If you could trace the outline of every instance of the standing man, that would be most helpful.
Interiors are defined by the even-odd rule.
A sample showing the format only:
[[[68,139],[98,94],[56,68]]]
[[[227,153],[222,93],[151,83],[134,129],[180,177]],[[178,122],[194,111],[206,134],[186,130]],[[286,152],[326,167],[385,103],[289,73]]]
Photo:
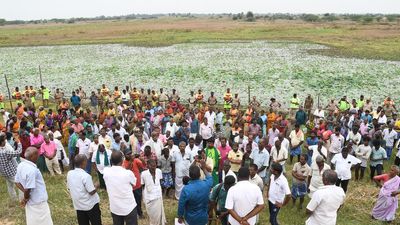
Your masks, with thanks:
[[[253,225],[256,223],[256,215],[260,213],[264,207],[264,202],[262,194],[260,188],[253,184],[249,182],[250,173],[248,168],[243,167],[239,169],[238,176],[238,183],[229,189],[226,199],[225,206],[229,213],[228,222],[232,225],[248,224]]]
[[[24,193],[24,197],[21,203],[25,208],[26,218],[26,225],[53,225],[49,206],[47,202],[48,197],[45,184],[41,173],[39,169],[37,168],[36,163],[39,157],[39,150],[35,147],[28,147],[25,152],[25,160],[18,165],[15,180],[17,187]]]
[[[291,194],[288,182],[285,176],[282,174],[283,170],[282,166],[278,163],[273,163],[271,166],[271,172],[270,183],[267,189],[269,205],[270,221],[271,225],[278,225],[277,217],[280,209],[288,203],[290,199]]]
[[[6,135],[0,135],[0,176],[4,177],[6,181],[8,192],[11,199],[16,202],[18,201],[17,195],[14,188],[15,188],[15,179],[18,163],[17,165],[16,157],[20,155],[22,151],[22,145],[18,142],[18,147],[16,151],[11,145],[9,145],[6,139]],[[20,199],[22,199],[22,193],[20,193]]]
[[[309,116],[313,107],[313,99],[309,93],[304,102],[304,108],[308,116]]]
[[[54,174],[55,173],[59,175],[61,174],[60,166],[58,160],[57,156],[56,158],[57,151],[57,147],[54,141],[51,141],[48,135],[45,135],[44,137],[44,141],[41,145],[40,150],[40,154],[44,155],[45,159],[46,165],[52,177]]]
[[[182,178],[189,175],[189,169],[191,162],[191,157],[190,153],[185,150],[186,146],[185,142],[181,142],[179,145],[179,151],[175,151],[171,153],[172,158],[171,163],[172,161],[172,173],[175,180],[175,197],[178,201],[179,200],[183,187],[183,183]]]
[[[181,195],[179,199],[178,208],[178,222],[182,224],[185,219],[187,224],[194,225],[204,225],[208,223],[208,214],[209,194],[213,184],[213,180],[210,174],[211,168],[207,168],[205,161],[201,159],[201,167],[206,177],[204,181],[200,179],[200,167],[196,165],[190,166],[189,171],[190,182],[183,189]]]
[[[345,198],[345,194],[343,190],[335,185],[336,181],[338,177],[335,171],[329,169],[324,172],[322,176],[324,185],[314,193],[312,199],[308,204],[306,208],[306,212],[310,217],[306,220],[306,225],[316,225],[320,224],[329,225],[336,225],[337,212],[341,206],[344,202]]]
[[[337,179],[336,185],[342,187],[346,194],[347,190],[348,184],[351,178],[351,170],[352,166],[354,166],[362,162],[358,159],[352,155],[349,155],[349,153],[351,146],[347,146],[342,150],[341,154],[336,154],[333,158],[331,162],[333,170],[334,169],[336,169],[336,172],[338,176],[338,181]]]
[[[261,179],[263,180],[264,184],[267,182],[267,169],[269,165],[270,157],[270,155],[267,149],[265,149],[265,140],[263,139],[261,139],[258,145],[258,149],[255,149],[251,152],[250,157],[251,161],[252,159],[252,163],[256,164],[258,169],[257,172]]]
[[[74,159],[75,169],[68,172],[67,177],[67,185],[70,192],[74,207],[77,213],[77,219],[79,225],[101,225],[101,212],[99,206],[99,196],[97,192],[98,185],[95,186],[90,175],[86,173],[84,169],[86,168],[87,160],[86,156],[82,154],[78,154]]]
[[[301,153],[302,153],[301,145],[304,143],[304,134],[302,130],[301,131],[300,126],[301,125],[297,124],[295,125],[295,129],[290,133],[289,138],[291,148],[290,151],[290,164],[292,164],[293,157],[296,156],[298,157],[298,161],[299,161]]]
[[[294,115],[299,108],[300,104],[300,102],[299,98],[298,98],[296,93],[294,94],[293,95],[293,96],[290,101],[290,118],[293,118],[294,116]]]
[[[141,180],[143,191],[143,199],[149,218],[149,225],[162,225],[166,224],[166,220],[164,211],[162,195],[161,181],[163,178],[161,170],[157,168],[157,164],[155,160],[151,159],[147,161],[148,170],[143,171],[141,175]]]
[[[236,177],[232,176],[233,175],[228,175],[223,182],[213,188],[210,197],[210,202],[212,207],[216,214],[216,218],[220,220],[222,225],[228,225],[228,218],[229,214],[227,208],[226,210],[225,205],[227,194],[230,188],[235,185],[236,181]]]
[[[136,178],[133,173],[133,172],[122,167],[123,155],[121,151],[113,151],[111,155],[111,162],[112,166],[104,168],[104,179],[106,184],[110,205],[110,209],[114,225],[137,225],[137,213],[136,208],[137,204],[134,198],[132,186],[136,184]]]

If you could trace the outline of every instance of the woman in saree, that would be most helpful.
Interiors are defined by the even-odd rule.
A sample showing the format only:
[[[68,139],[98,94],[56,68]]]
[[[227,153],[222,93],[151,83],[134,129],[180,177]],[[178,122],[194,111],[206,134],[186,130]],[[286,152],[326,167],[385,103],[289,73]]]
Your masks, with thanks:
[[[390,222],[394,220],[395,218],[396,211],[398,207],[398,200],[397,195],[400,194],[400,177],[398,176],[399,172],[399,167],[394,165],[393,165],[388,173],[389,178],[382,186],[378,198],[372,211],[372,218],[377,220]]]

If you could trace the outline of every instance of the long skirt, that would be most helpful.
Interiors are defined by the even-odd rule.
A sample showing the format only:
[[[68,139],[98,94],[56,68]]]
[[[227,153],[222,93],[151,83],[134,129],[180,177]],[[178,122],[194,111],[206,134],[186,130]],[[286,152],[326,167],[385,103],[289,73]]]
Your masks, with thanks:
[[[152,225],[164,225],[166,224],[166,220],[164,210],[162,198],[158,198],[158,199],[153,200],[145,203],[146,210],[149,217],[149,224]]]
[[[376,203],[372,211],[372,216],[376,219],[382,221],[393,221],[395,218],[396,211],[398,207],[398,201],[397,197],[386,196],[381,194],[380,194]]]
[[[38,204],[33,205],[27,204],[25,208],[26,216],[26,224],[29,225],[53,225],[53,222],[51,216],[50,209],[47,202],[43,202]]]

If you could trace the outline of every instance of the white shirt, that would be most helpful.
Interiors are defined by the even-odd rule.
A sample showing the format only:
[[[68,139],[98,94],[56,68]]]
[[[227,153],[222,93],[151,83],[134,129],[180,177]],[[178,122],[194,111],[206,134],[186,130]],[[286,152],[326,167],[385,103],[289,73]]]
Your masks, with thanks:
[[[153,180],[153,176],[151,174],[149,170],[146,170],[141,173],[141,184],[144,185],[143,196],[143,201],[146,203],[159,198],[162,198],[162,189],[160,184],[160,180],[163,179],[161,170],[157,168],[156,167],[155,174],[155,180]]]
[[[229,172],[225,174],[225,172],[226,171],[222,170],[222,182],[224,182],[226,176],[233,176],[235,179],[235,184],[237,181],[237,177],[235,173],[231,170],[227,171]]]
[[[91,142],[89,146],[89,150],[88,151],[89,153],[93,153],[98,149],[99,143],[97,145],[95,142]]]
[[[382,134],[384,139],[386,142],[386,146],[388,147],[392,147],[394,146],[394,142],[397,137],[397,132],[393,129],[389,133],[389,129],[387,128],[383,130],[383,134]]]
[[[85,140],[82,140],[80,137],[77,142],[76,146],[79,150],[79,154],[84,154],[88,158],[90,157],[89,150],[89,149],[91,142],[88,138],[85,138]]]
[[[318,145],[311,145],[313,146],[309,146],[308,149],[313,151],[312,159],[311,160],[311,164],[315,163],[316,161],[317,156],[321,155],[322,156],[319,152],[318,149]],[[322,145],[320,152],[321,150],[321,152],[325,157],[326,159],[328,155],[328,153],[327,149],[323,146]]]
[[[209,125],[211,124],[205,125],[203,122],[200,126],[200,134],[204,140],[206,140],[212,137],[213,133],[213,128]]]
[[[312,198],[308,204],[307,209],[313,212],[306,222],[306,225],[336,225],[337,211],[344,202],[345,198],[345,194],[342,188],[338,187],[334,185],[327,185],[322,187],[314,193]]]
[[[115,133],[119,133],[121,138],[124,139],[124,135],[127,134],[126,130],[122,127],[121,126],[119,130],[115,129]]]
[[[196,156],[198,155],[198,151],[201,150],[195,145],[193,145],[193,148],[190,148],[190,147],[188,144],[185,149],[186,152],[189,152],[191,159],[192,163],[195,157]]]
[[[163,148],[163,145],[161,140],[157,139],[156,143],[153,139],[154,138],[150,138],[148,141],[147,140],[143,146],[142,146],[141,150],[144,151],[145,146],[149,146],[151,147],[151,151],[155,153],[158,159],[161,155],[161,152]]]
[[[255,175],[252,179],[250,176],[249,181],[259,187],[261,191],[263,191],[264,185],[264,183],[261,177],[257,174],[255,174]]]
[[[210,126],[210,127],[214,127],[214,123],[215,123],[216,116],[215,112],[211,112],[210,114],[210,111],[209,111],[205,112],[205,113],[204,117],[207,118],[207,121]]]
[[[282,160],[282,159],[286,159],[286,160],[279,162],[282,166],[284,166],[288,157],[288,150],[284,148],[283,149],[282,145],[279,151],[279,154],[275,146],[273,146],[271,150],[271,156],[273,161]]]
[[[310,198],[313,194],[313,193],[321,187],[323,186],[322,176],[323,172],[331,168],[330,166],[324,163],[324,166],[320,172],[318,165],[316,163],[312,163],[311,168],[311,174],[310,187],[309,185],[310,191]]]
[[[257,165],[259,170],[263,166],[267,167],[262,171],[257,174],[261,177],[265,177],[267,168],[269,166],[270,156],[269,152],[265,149],[264,149],[260,152],[261,151],[257,148],[252,151],[249,157],[252,159],[253,159],[253,163]]]
[[[68,157],[65,152],[64,147],[60,140],[56,139],[53,140],[56,145],[57,151],[56,155],[58,160],[61,160],[61,154],[64,154],[64,158],[67,158]]]
[[[171,122],[167,122],[166,125],[165,130],[165,134],[168,131],[170,131],[170,137],[174,137],[175,135],[175,133],[178,129],[178,125],[177,127],[176,123],[171,124]]]
[[[34,205],[42,203],[48,201],[48,197],[45,184],[41,173],[37,167],[34,163],[28,160],[24,160],[17,166],[17,172],[15,178],[15,183],[19,183],[26,189],[31,189],[29,201],[26,203],[29,205]]]
[[[175,151],[177,152],[173,152],[171,156],[172,156],[171,162],[175,162],[175,172],[177,177],[181,177],[188,176],[189,174],[189,168],[191,164],[190,156],[189,152],[185,151],[184,155],[179,151]]]
[[[91,176],[82,169],[80,168],[75,168],[74,170],[70,170],[67,175],[67,185],[70,192],[74,207],[75,210],[89,211],[93,208],[95,204],[99,203],[99,196],[97,193],[90,195],[89,193],[95,190]]]
[[[336,134],[332,134],[330,137],[331,143],[329,151],[336,154],[341,152],[341,150],[344,144],[344,138],[340,133],[339,136],[336,136]]]
[[[286,149],[290,149],[290,143],[288,139],[286,138],[284,138],[281,143],[281,147],[284,147]],[[273,141],[272,147],[273,145],[274,147],[275,142],[280,139],[278,138],[280,137],[275,137]]]
[[[271,203],[276,204],[276,202],[283,203],[286,195],[292,194],[291,193],[288,182],[285,176],[282,174],[276,179],[275,180],[275,176],[272,174],[270,178],[270,184],[268,196],[268,199]]]
[[[238,183],[230,188],[228,192],[225,204],[226,209],[234,210],[240,217],[244,217],[250,212],[258,205],[263,205],[264,202],[261,190],[257,186],[253,184],[248,181],[239,181]],[[240,223],[234,219],[230,214],[228,220],[231,225],[240,225]],[[256,222],[256,216],[252,217],[247,220],[249,224],[254,225]]]
[[[121,216],[125,216],[129,214],[137,205],[137,204],[134,198],[132,186],[136,184],[136,179],[137,179],[134,175],[132,171],[126,169],[120,166],[111,166],[113,167],[108,167],[104,169],[104,176],[103,176],[107,189],[110,205],[110,211],[114,214]]]
[[[332,158],[331,163],[335,165],[335,171],[336,171],[338,175],[338,179],[344,180],[348,180],[351,179],[351,167],[354,165],[361,163],[361,160],[360,160],[353,156],[349,154],[346,159],[344,158],[343,158],[342,154],[337,154]]]
[[[104,166],[105,155],[104,152],[102,154],[100,151],[99,156],[100,160],[100,164],[97,164],[96,160],[97,154],[98,149],[93,152],[91,160],[92,163],[96,163],[96,167],[98,171],[102,174],[104,173],[105,164]],[[111,162],[110,159],[112,152],[111,150],[106,149],[108,159],[109,163],[109,167],[111,166]]]

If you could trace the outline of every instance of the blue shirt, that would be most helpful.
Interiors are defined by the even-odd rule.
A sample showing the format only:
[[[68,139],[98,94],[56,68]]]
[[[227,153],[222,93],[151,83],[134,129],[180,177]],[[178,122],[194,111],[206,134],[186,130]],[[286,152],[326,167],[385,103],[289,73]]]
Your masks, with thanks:
[[[211,175],[207,175],[205,180],[194,180],[190,181],[188,185],[184,186],[179,199],[178,210],[178,216],[181,217],[183,216],[189,225],[203,225],[208,223],[208,210],[209,194],[211,189],[213,185],[213,180]]]
[[[32,161],[24,160],[18,165],[15,180],[16,183],[20,183],[25,189],[31,189],[29,201],[26,203],[30,205],[35,205],[39,204],[43,202],[47,202],[48,197],[45,184],[42,175],[37,167]]]
[[[76,106],[80,104],[81,100],[79,96],[75,95],[71,97],[70,100],[73,106]]]
[[[191,127],[190,133],[194,134],[198,134],[199,132],[199,121],[196,119],[194,119],[190,125],[190,129]]]
[[[312,137],[307,137],[306,142],[308,146],[317,145],[319,141],[319,139],[317,137],[313,139],[310,138]]]

